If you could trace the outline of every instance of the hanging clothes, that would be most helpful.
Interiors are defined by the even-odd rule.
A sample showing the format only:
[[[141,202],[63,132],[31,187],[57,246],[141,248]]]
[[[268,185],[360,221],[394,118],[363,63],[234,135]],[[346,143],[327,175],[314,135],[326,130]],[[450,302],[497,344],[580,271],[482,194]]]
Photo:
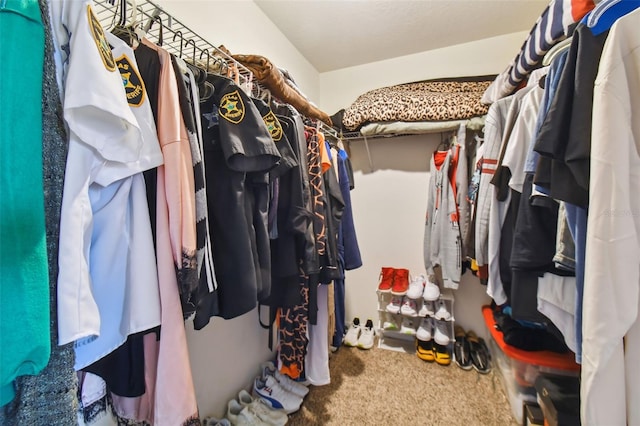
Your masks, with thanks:
[[[44,30],[38,2],[33,1],[13,2],[0,6],[0,36],[3,46],[0,52],[0,69],[3,77],[0,86],[0,100],[3,107],[0,122],[0,190],[3,200],[0,204],[0,274],[2,281],[0,288],[0,343],[1,347],[0,372],[0,407],[8,403],[15,397],[15,379],[20,376],[38,374],[47,364],[51,351],[49,335],[49,295],[43,187],[42,152],[43,133],[41,108],[43,79],[41,72],[44,60]]]
[[[276,166],[281,157],[261,116],[250,98],[233,81],[221,76],[210,74],[206,79],[215,86],[215,94],[201,105],[203,119],[203,135],[206,171],[208,212],[210,221],[215,269],[218,286],[217,292],[219,315],[227,320],[249,312],[257,306],[258,297],[263,298],[271,293],[269,277],[262,280],[261,264],[266,272],[269,253],[265,253],[264,235],[267,231],[264,213],[268,194],[268,171]],[[197,315],[199,325],[205,324],[210,313],[205,303]],[[258,248],[255,225],[261,228],[261,244]],[[260,208],[259,218],[254,223],[254,210]]]
[[[58,346],[57,325],[56,285],[58,271],[58,244],[60,213],[67,148],[67,139],[61,113],[62,109],[57,81],[55,72],[44,72],[43,77],[42,116],[42,157],[44,201],[49,278],[48,282],[49,294],[49,302],[50,320],[47,324],[51,349],[51,355],[46,366],[38,376],[22,376],[16,380],[16,391],[17,397],[0,411],[0,424],[11,426],[38,424],[73,424],[76,420],[76,405],[77,381],[73,363],[73,348],[71,344]],[[52,32],[47,1],[40,0],[40,9],[45,35],[44,69],[54,71],[56,67],[52,42]],[[1,64],[11,64],[3,60]],[[31,151],[30,158],[35,156]],[[21,312],[25,313],[24,305]]]
[[[157,270],[143,175],[141,171],[161,165],[163,160],[151,111],[132,50],[121,40],[111,34],[105,34],[107,40],[112,47],[112,51],[125,91],[125,99],[136,120],[140,130],[140,158],[135,165],[119,163],[111,166],[112,183],[106,186],[101,185],[101,178],[89,186],[89,195],[93,212],[93,225],[90,250],[90,271],[92,282],[92,292],[100,310],[100,337],[76,340],[76,369],[79,370],[102,358],[124,343],[128,336],[160,325],[160,299]],[[128,178],[116,179],[136,169],[139,171]],[[123,95],[120,91],[114,95]],[[133,269],[128,265],[137,265]]]
[[[466,195],[463,199],[461,188],[468,185],[467,181],[457,180],[466,177],[466,154],[461,141],[456,139],[457,143],[453,144],[449,150],[437,151],[432,156],[430,166],[431,174],[429,188],[424,236],[424,256],[425,268],[429,274],[434,274],[436,266],[441,269],[443,287],[457,289],[459,284],[462,271],[463,250],[460,223],[468,223],[468,217],[462,218],[461,213],[468,214],[468,209],[458,208],[462,203],[466,203]]]
[[[587,228],[583,317],[583,341],[581,395],[581,415],[583,424],[640,424],[640,370],[637,361],[640,357],[640,323],[638,315],[640,311],[640,206],[637,192],[640,181],[640,120],[640,108],[637,95],[640,91],[640,10],[636,10],[613,24],[604,45],[594,91],[589,194],[589,219]]]
[[[179,283],[179,278],[187,279],[197,276],[186,271],[195,269],[196,238],[195,233],[195,189],[193,180],[191,151],[179,106],[176,78],[169,53],[143,38],[142,43],[156,52],[160,59],[158,109],[158,137],[164,158],[164,165],[157,168],[156,245],[162,314],[162,326],[157,353],[148,353],[147,343],[154,344],[153,335],[145,340],[145,363],[153,364],[157,358],[157,375],[148,379],[156,382],[149,387],[155,390],[153,415],[154,423],[158,425],[192,424],[199,419],[184,327],[178,287],[191,288],[191,284],[185,282]]]

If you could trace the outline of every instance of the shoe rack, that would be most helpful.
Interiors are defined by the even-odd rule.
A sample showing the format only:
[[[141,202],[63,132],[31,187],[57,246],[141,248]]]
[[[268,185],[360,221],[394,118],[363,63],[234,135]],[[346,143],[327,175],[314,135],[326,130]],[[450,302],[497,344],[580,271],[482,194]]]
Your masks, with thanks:
[[[377,305],[378,316],[377,333],[379,337],[378,342],[378,348],[413,354],[415,352],[416,332],[423,317],[419,316],[406,315],[401,313],[394,314],[387,311],[387,307],[394,296],[391,292],[382,292],[377,289]],[[436,311],[440,302],[444,303],[447,310],[450,314],[450,318],[444,322],[447,324],[452,349],[454,340],[454,329],[455,319],[453,314],[454,306],[454,297],[452,289],[443,289],[438,300],[433,302]],[[393,329],[385,328],[385,322],[391,322],[397,324],[397,329]],[[420,299],[416,299],[418,312],[424,302],[421,297]],[[435,320],[435,311],[429,315]],[[404,321],[405,327],[401,327]]]

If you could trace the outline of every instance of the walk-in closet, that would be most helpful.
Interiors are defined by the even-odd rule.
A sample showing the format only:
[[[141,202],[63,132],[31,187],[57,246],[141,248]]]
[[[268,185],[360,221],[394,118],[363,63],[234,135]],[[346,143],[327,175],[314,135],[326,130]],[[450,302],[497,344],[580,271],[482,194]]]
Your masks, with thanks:
[[[451,425],[640,425],[640,216],[640,53],[640,1],[630,0],[4,0],[0,8],[0,426]]]

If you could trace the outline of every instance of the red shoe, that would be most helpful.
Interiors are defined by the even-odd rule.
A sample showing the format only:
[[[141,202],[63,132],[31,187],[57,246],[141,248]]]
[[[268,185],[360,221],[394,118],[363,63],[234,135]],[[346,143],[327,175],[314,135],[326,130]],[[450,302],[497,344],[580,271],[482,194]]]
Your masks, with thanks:
[[[378,287],[378,291],[385,293],[390,292],[392,288],[394,280],[395,269],[388,267],[382,267],[380,275],[380,282]]]
[[[395,275],[393,280],[393,284],[391,290],[391,294],[401,296],[406,295],[409,285],[409,273],[408,269],[395,269]]]

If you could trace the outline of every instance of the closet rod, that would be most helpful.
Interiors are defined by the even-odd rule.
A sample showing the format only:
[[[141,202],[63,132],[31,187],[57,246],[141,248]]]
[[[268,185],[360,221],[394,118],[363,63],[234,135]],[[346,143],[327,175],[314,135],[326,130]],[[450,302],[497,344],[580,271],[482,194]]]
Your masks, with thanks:
[[[223,60],[227,69],[238,69],[240,84],[249,90],[253,79],[253,73],[240,63],[223,51],[206,40],[163,9],[152,0],[139,0],[135,2],[138,14],[143,16],[143,22],[136,23],[149,31],[146,35],[151,41],[158,42],[160,33],[160,22],[163,29],[163,48],[176,56],[189,57],[195,43],[196,57],[192,58],[194,64],[198,62],[207,63],[200,58],[206,58],[206,52],[210,52],[211,63],[215,63],[214,57]],[[110,30],[114,15],[117,11],[116,7],[111,5],[110,0],[94,0],[96,15],[106,31]],[[186,49],[184,45],[188,40],[193,40]],[[133,2],[129,0],[126,7],[133,7]],[[155,18],[156,22],[152,22]]]

